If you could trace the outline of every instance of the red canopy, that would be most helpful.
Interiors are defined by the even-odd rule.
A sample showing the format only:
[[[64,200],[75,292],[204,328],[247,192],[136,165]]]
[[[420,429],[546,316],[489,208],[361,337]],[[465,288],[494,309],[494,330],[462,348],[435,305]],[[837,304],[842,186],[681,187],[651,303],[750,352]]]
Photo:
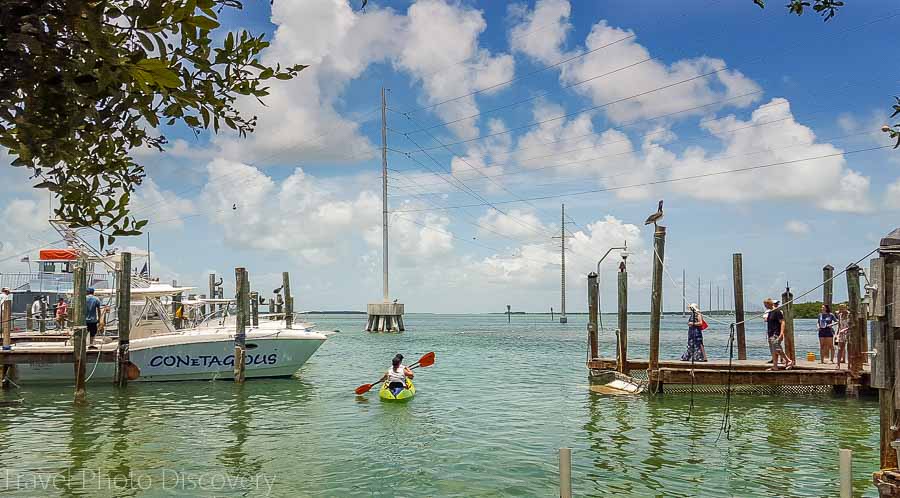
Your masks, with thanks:
[[[78,251],[75,249],[41,249],[39,253],[39,260],[76,260],[78,256]]]

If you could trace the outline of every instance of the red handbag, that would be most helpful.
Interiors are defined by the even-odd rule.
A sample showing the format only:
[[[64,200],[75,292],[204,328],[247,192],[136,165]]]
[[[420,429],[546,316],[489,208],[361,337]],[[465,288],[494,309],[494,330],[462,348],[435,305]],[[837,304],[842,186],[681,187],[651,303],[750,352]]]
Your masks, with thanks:
[[[709,326],[705,319],[703,319],[701,320],[700,329],[701,331],[706,330]]]

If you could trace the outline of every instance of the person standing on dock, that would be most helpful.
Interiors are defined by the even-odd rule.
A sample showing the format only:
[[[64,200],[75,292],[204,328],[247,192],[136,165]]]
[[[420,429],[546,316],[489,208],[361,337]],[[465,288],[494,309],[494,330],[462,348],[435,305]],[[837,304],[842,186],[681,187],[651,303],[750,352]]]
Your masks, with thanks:
[[[13,296],[11,294],[10,288],[6,287],[3,287],[0,291],[0,305],[1,307],[4,302],[9,301],[11,304],[13,300]]]
[[[100,319],[100,315],[101,301],[94,295],[95,289],[89,286],[86,291],[87,295],[85,303],[85,324],[90,336],[90,343],[94,348],[93,344],[98,331],[98,326]]]
[[[833,324],[839,322],[837,318],[831,311],[829,304],[823,304],[818,319],[818,335],[820,346],[820,363],[825,363],[826,358],[830,359],[830,363],[834,363],[834,333]]]
[[[703,317],[698,305],[692,302],[688,307],[691,313],[688,323],[688,342],[687,349],[680,359],[683,361],[697,361],[706,362],[708,359],[705,352],[702,333],[704,322]]]
[[[42,306],[41,296],[35,294],[33,302],[31,306],[31,313],[35,320],[41,321],[43,318],[41,314]],[[43,328],[39,330],[44,330]]]
[[[55,315],[56,319],[56,329],[61,330],[65,328],[67,318],[68,308],[67,304],[62,296],[60,297],[57,304],[56,309]]]
[[[841,304],[837,315],[838,321],[838,329],[834,337],[834,341],[837,348],[837,355],[836,369],[840,369],[842,362],[846,361],[846,349],[850,324],[850,317],[847,305]]]
[[[782,311],[776,307],[776,303],[773,299],[769,298],[764,301],[764,305],[768,311],[766,315],[768,341],[772,358],[772,367],[766,370],[779,370],[779,359],[783,359],[785,364],[785,369],[791,369],[794,365],[792,361],[788,358],[783,350],[782,343],[784,339],[785,325],[784,315]]]

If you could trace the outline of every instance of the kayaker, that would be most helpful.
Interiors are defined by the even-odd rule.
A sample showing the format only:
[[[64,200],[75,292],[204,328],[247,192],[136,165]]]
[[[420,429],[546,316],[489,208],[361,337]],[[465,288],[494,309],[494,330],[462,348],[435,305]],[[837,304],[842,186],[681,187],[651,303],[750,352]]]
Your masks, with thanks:
[[[384,376],[375,383],[387,381],[389,389],[395,397],[407,387],[406,380],[414,378],[414,374],[411,369],[402,364],[403,356],[398,353],[391,361],[392,365]]]

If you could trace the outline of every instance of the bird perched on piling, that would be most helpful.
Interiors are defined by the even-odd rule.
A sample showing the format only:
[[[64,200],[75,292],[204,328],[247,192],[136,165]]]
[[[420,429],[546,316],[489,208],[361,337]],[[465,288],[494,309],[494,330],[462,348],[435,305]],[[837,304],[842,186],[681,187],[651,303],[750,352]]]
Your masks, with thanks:
[[[649,216],[645,221],[645,225],[653,224],[655,228],[658,223],[662,220],[664,216],[663,207],[663,200],[660,200],[659,202],[657,211]]]

